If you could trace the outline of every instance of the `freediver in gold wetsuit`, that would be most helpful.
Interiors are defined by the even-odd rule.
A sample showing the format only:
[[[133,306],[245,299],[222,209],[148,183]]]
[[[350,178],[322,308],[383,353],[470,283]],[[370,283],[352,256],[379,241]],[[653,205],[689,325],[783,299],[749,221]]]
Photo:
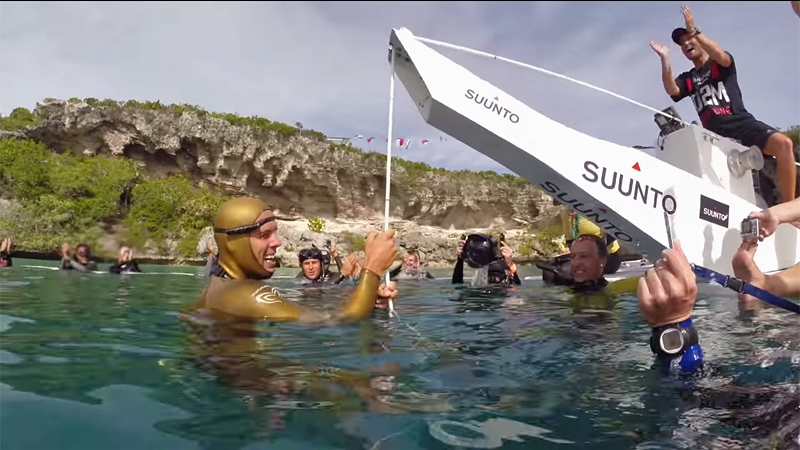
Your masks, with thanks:
[[[390,267],[397,254],[393,230],[378,234],[373,232],[367,237],[365,251],[366,255],[360,275],[360,281],[354,292],[338,314],[324,314],[303,308],[286,300],[273,288],[261,282],[272,276],[276,268],[275,253],[281,244],[274,215],[259,198],[242,197],[230,200],[222,205],[214,221],[214,236],[218,249],[218,261],[196,309],[205,309],[213,315],[221,314],[246,319],[262,319],[275,322],[296,321],[307,323],[334,323],[364,319],[372,312],[378,297],[391,300],[397,296],[396,284],[382,285],[380,275]]]
[[[280,346],[270,334],[259,329],[258,322],[282,322],[293,321],[322,324],[361,320],[372,312],[377,300],[384,302],[397,296],[396,283],[392,282],[388,287],[381,285],[379,274],[388,269],[397,255],[392,231],[379,234],[371,233],[366,242],[366,257],[360,273],[361,281],[339,313],[328,315],[302,308],[286,300],[275,290],[261,281],[271,277],[276,269],[274,254],[281,245],[274,216],[260,199],[243,197],[231,200],[222,205],[213,223],[218,253],[218,260],[199,301],[182,316],[192,332],[188,342],[193,359],[202,369],[215,375],[218,380],[250,396],[271,398],[277,395],[308,399],[333,401],[340,407],[360,409],[353,402],[367,402],[372,410],[385,410],[386,406],[379,399],[381,394],[370,386],[374,377],[395,375],[401,369],[397,363],[389,363],[380,367],[357,371],[337,367],[309,366],[300,361],[285,358],[279,353]],[[341,393],[334,385],[346,385],[357,397]]]

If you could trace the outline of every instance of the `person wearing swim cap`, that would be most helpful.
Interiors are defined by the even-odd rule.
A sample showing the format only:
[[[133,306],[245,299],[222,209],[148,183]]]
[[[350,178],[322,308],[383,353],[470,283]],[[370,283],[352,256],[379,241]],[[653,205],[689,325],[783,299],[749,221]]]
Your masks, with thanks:
[[[416,249],[409,249],[402,263],[390,271],[390,279],[413,279],[417,280],[428,279],[435,279],[435,277],[429,272],[421,267],[420,255]]]
[[[13,263],[11,256],[11,248],[12,246],[11,239],[7,237],[0,241],[0,267],[12,267]]]
[[[489,284],[500,285],[520,285],[521,281],[517,273],[516,267],[511,256],[513,251],[504,243],[500,246],[495,238],[487,234],[477,233],[462,237],[457,246],[457,258],[452,277],[452,284],[463,284],[464,262],[470,267],[477,270],[485,269],[487,273],[487,280]]]
[[[315,247],[301,250],[298,254],[298,259],[301,265],[301,270],[296,277],[303,284],[318,284],[329,283],[339,284],[343,277],[339,274],[330,271],[331,256],[335,259],[337,266],[341,273],[341,264],[336,249],[320,249]]]
[[[127,246],[122,246],[119,251],[117,261],[109,267],[109,272],[114,274],[133,273],[140,273],[141,271],[136,260],[133,257],[133,253],[131,248]]]
[[[604,271],[605,275],[615,274],[620,268],[622,263],[620,252],[621,247],[617,239],[606,233],[598,226],[572,209],[565,208],[561,214],[562,230],[564,234],[566,247],[564,253],[568,252],[571,244],[578,236],[585,235],[595,235],[602,239],[606,242],[607,252],[608,255]],[[554,199],[554,204],[559,203]]]
[[[86,244],[78,244],[75,250],[75,255],[71,255],[71,249],[68,243],[64,243],[62,246],[62,258],[59,267],[60,270],[74,270],[86,273],[98,270],[97,269],[97,265],[92,259],[91,248]]]
[[[218,250],[217,263],[196,307],[230,316],[249,319],[263,319],[273,321],[294,321],[313,323],[362,320],[372,312],[378,297],[393,298],[397,296],[396,283],[382,286],[380,275],[390,267],[397,253],[393,230],[378,234],[374,232],[367,235],[365,251],[366,256],[360,276],[360,280],[352,295],[337,315],[329,315],[302,308],[298,305],[284,299],[278,291],[262,282],[272,276],[276,269],[275,254],[281,243],[277,233],[276,218],[264,202],[257,198],[241,197],[224,202],[213,222],[214,236]]]
[[[732,55],[702,33],[695,25],[695,19],[689,7],[683,6],[681,10],[686,26],[673,29],[672,41],[680,47],[685,57],[693,63],[694,67],[674,78],[669,60],[667,48],[653,41],[649,45],[660,56],[662,69],[662,80],[665,90],[675,103],[687,97],[691,97],[703,127],[721,136],[738,141],[745,147],[757,146],[764,155],[776,157],[777,184],[781,199],[779,203],[790,201],[797,197],[797,170],[793,145],[790,138],[776,129],[756,119],[745,107],[737,76],[737,68]]]

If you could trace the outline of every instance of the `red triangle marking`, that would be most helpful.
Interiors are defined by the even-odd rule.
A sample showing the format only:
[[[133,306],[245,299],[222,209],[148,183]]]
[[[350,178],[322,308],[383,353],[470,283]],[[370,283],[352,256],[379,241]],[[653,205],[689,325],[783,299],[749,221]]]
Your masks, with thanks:
[[[497,96],[492,100],[496,101],[499,101],[498,97]]]
[[[601,212],[606,213],[608,213],[608,210],[604,208],[598,208]]]
[[[641,171],[639,163],[638,162],[636,163],[632,166],[633,169],[637,171]]]

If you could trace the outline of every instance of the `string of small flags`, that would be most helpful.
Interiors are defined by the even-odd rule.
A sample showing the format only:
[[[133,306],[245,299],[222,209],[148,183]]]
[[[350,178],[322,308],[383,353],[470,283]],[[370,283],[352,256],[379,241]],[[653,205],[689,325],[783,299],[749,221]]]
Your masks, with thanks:
[[[394,140],[394,145],[402,149],[409,149],[414,143],[414,146],[425,146],[430,144],[435,141],[431,139],[418,139],[398,138]],[[351,138],[329,138],[329,140],[338,142],[339,143],[354,143],[354,141],[363,141],[368,146],[379,143],[381,140],[373,136],[371,137],[366,137],[363,135],[356,135]],[[438,141],[435,142],[447,142],[449,139],[445,136],[439,136]],[[388,143],[388,138],[383,138],[382,143]]]

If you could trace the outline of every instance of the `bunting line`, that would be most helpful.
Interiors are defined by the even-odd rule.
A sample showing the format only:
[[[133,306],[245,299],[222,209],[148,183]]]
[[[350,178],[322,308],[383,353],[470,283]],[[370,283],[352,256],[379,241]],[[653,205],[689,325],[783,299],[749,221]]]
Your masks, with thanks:
[[[416,148],[422,147],[430,144],[434,142],[448,142],[448,136],[439,136],[438,140],[430,139],[420,139],[398,138],[394,140],[394,146],[404,150],[409,150],[412,146]],[[357,141],[365,142],[367,147],[371,146],[374,143],[380,142],[380,139],[374,136],[369,136],[369,137],[359,134],[350,138],[342,137],[329,137],[328,140],[335,143],[342,144],[353,144]],[[382,143],[387,143],[389,138],[384,138]]]

